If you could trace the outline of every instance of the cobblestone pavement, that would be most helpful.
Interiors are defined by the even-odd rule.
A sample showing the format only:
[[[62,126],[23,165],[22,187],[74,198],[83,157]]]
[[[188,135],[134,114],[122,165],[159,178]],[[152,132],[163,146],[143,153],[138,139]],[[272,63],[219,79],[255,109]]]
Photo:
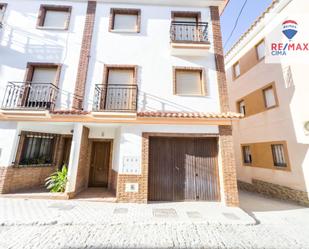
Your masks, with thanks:
[[[135,248],[139,249],[162,248],[229,248],[235,249],[240,248],[247,249],[251,248],[288,249],[309,249],[309,209],[282,202],[272,200],[242,192],[241,197],[241,206],[258,220],[259,224],[239,224],[233,223],[229,224],[205,222],[190,222],[183,220],[172,222],[173,218],[163,218],[159,223],[157,218],[150,222],[133,221],[129,222],[119,220],[113,223],[108,222],[96,224],[77,223],[37,224],[13,224],[0,226],[0,248],[41,248],[63,249],[72,248]],[[115,210],[122,217],[129,215],[124,208]],[[200,220],[196,213],[191,213],[191,219]],[[25,207],[21,206],[19,212],[26,212]],[[169,213],[158,213],[163,216]],[[68,207],[64,212],[70,212]]]

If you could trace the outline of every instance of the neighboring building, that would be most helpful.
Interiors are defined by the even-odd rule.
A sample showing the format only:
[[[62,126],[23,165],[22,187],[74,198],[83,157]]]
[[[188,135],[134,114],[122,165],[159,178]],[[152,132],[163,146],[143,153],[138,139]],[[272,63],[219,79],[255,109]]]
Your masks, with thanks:
[[[238,181],[238,187],[284,199],[292,200],[309,205],[308,195],[309,183],[309,114],[308,103],[309,85],[307,80],[309,77],[308,64],[269,64],[265,57],[268,47],[267,42],[268,36],[272,32],[262,32],[265,24],[267,28],[267,17],[272,17],[268,20],[270,24],[277,13],[285,17],[292,13],[308,13],[309,5],[297,0],[278,0],[273,2],[263,15],[259,18],[226,55],[225,59],[231,110],[242,112],[246,116],[233,125],[233,130]]]
[[[0,84],[2,105],[0,113],[0,193],[12,193],[42,186],[46,177],[64,164],[68,165],[69,180],[66,191],[69,198],[89,187],[106,187],[115,193],[118,202],[129,202],[196,200],[220,201],[230,206],[238,206],[238,196],[231,126],[231,122],[242,115],[229,112],[219,16],[227,1],[219,0],[169,0],[47,1],[11,0],[1,5],[4,11],[3,23],[0,35]]]

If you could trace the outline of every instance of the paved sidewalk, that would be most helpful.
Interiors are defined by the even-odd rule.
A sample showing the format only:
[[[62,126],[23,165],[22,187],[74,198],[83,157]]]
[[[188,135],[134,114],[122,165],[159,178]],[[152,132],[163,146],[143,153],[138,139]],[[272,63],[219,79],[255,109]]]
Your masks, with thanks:
[[[82,202],[4,200],[0,199],[0,221],[6,225],[0,226],[0,249],[64,249],[91,248],[96,249],[103,248],[126,249],[165,249],[176,248],[183,249],[187,248],[194,249],[303,249],[309,249],[309,209],[292,204],[267,198],[242,191],[240,197],[242,208],[259,220],[259,224],[243,223],[246,219],[241,210],[221,207],[214,203],[166,203],[145,205],[109,204]],[[237,220],[232,214],[242,218]]]
[[[143,224],[182,223],[228,224],[240,224],[245,225],[256,224],[255,220],[240,208],[229,208],[219,203],[195,202],[164,203],[146,204],[127,204],[113,203],[91,202],[78,201],[32,200],[14,199],[0,198],[0,224],[5,225],[51,225],[55,224],[64,225],[83,225],[126,224],[138,223]]]

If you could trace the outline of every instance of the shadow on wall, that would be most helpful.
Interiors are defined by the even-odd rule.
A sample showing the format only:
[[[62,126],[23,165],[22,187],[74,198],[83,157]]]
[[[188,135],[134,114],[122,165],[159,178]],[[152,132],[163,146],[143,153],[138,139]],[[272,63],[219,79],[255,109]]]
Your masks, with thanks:
[[[169,111],[171,110],[183,112],[196,112],[196,110],[190,108],[170,101],[171,100],[164,99],[160,97],[144,92],[140,91],[139,93],[138,100],[138,106],[141,112],[142,111],[158,111],[156,110],[165,111]]]
[[[3,65],[15,68],[24,69],[24,63],[28,61],[42,61],[62,63],[67,56],[68,40],[70,35],[74,33],[76,22],[76,17],[84,15],[84,8],[75,8],[70,20],[69,30],[59,30],[55,31],[45,30],[37,30],[36,27],[38,13],[34,10],[32,5],[28,5],[16,4],[14,7],[14,11],[9,8],[6,10],[3,27],[0,31],[0,35],[1,47],[0,45],[1,54],[0,61],[2,56],[5,56],[6,60],[0,62],[0,73],[2,64]],[[15,24],[12,20],[12,17],[19,18],[19,24]],[[10,19],[9,24],[5,21],[8,17]],[[22,26],[17,26],[23,21]],[[18,57],[20,62],[15,62]]]
[[[139,90],[138,97],[138,111],[166,111],[187,112],[200,112],[196,110],[183,105],[178,104],[166,99],[159,97],[155,95],[140,91]],[[94,93],[93,96],[89,98],[86,106],[92,107],[91,106],[95,107],[94,106],[95,104]],[[69,101],[70,98],[71,99],[69,95],[67,95]],[[71,103],[68,101],[67,104]]]
[[[18,28],[6,25],[4,28],[6,29],[5,34],[2,35],[1,40],[1,55],[6,58],[4,61],[1,61],[1,66],[5,65],[6,66],[14,68],[24,69],[25,67],[24,63],[27,61],[38,61],[61,62],[63,58],[64,47],[56,43],[61,42],[66,42],[47,34],[40,36],[37,35]],[[19,58],[19,63],[16,62],[16,58]],[[35,43],[40,44],[36,45]]]
[[[285,84],[285,88],[288,92],[287,93],[287,100],[289,104],[289,117],[291,121],[292,119],[293,131],[293,136],[295,139],[295,141],[297,148],[293,148],[297,150],[297,156],[295,155],[290,155],[290,157],[293,156],[295,165],[292,165],[292,169],[293,171],[293,167],[302,167],[302,179],[298,180],[304,182],[304,186],[308,186],[308,183],[309,179],[305,179],[304,165],[305,159],[309,149],[309,145],[305,144],[300,144],[299,142],[298,144],[296,131],[297,127],[294,120],[292,115],[293,111],[292,103],[294,99],[295,97],[296,99],[295,92],[295,85],[293,77],[293,74],[290,66],[281,66],[283,81]],[[305,191],[309,192],[309,188]]]

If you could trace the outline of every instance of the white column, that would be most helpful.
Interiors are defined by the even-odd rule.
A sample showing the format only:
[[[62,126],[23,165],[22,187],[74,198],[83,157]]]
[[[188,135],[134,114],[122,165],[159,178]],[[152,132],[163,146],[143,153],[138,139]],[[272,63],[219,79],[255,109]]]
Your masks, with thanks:
[[[72,192],[76,191],[75,190],[77,175],[79,158],[81,142],[83,127],[83,125],[79,123],[74,123],[74,128],[72,142],[70,154],[68,169],[68,182],[66,187],[66,191],[67,193]]]
[[[0,122],[0,167],[7,167],[11,166],[13,161],[15,161],[16,153],[19,141],[19,134],[18,127],[16,122]]]

